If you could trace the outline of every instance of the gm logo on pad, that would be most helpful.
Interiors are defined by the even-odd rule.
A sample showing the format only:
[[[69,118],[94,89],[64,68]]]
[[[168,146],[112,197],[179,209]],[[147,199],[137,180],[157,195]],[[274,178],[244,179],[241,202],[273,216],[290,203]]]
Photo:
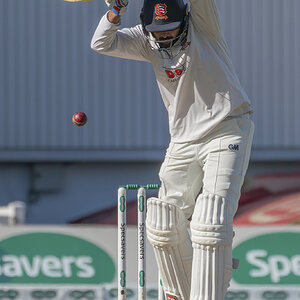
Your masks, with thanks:
[[[229,150],[234,151],[238,151],[239,149],[239,145],[237,144],[229,144],[228,147]]]

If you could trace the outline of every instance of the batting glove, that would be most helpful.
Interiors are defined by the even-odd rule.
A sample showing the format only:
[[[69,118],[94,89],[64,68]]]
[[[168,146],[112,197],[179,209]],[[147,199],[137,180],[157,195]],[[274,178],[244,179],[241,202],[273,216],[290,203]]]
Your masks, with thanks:
[[[105,0],[105,2],[110,9],[116,14],[118,15],[122,15],[125,14],[126,10],[127,10],[128,0]]]

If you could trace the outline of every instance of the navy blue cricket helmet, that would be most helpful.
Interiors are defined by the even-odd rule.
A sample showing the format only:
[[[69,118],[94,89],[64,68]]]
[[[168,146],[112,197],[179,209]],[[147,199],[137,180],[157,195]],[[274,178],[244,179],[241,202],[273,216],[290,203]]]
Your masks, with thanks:
[[[154,0],[144,0],[144,3],[142,11],[142,20],[143,24],[148,32],[153,32],[170,31],[179,28],[182,24],[186,15],[187,5],[181,0],[160,0],[162,1]]]
[[[163,43],[155,39],[151,33],[155,32],[159,32],[170,31],[180,28],[178,36],[171,41],[171,46],[177,44],[185,37],[187,32],[189,12],[188,11],[188,5],[182,0],[144,0],[143,7],[141,11],[140,17],[144,33],[149,38],[157,44],[158,48],[162,48]]]

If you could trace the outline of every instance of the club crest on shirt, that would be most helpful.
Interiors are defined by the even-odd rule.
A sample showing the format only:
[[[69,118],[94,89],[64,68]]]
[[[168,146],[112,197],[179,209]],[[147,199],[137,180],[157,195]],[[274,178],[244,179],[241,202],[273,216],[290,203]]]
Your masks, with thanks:
[[[158,20],[164,19],[166,20],[169,18],[166,16],[167,12],[167,5],[165,4],[156,4],[155,7],[155,12],[156,16],[155,19]]]

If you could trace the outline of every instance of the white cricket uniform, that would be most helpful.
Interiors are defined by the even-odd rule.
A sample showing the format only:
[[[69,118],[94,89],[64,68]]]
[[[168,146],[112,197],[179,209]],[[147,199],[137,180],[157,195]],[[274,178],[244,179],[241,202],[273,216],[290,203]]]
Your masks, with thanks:
[[[187,142],[199,139],[209,132],[228,116],[240,115],[251,111],[250,102],[237,77],[228,54],[228,48],[220,31],[218,15],[213,1],[209,0],[191,0],[190,24],[186,46],[177,46],[184,49],[173,59],[169,59],[167,54],[162,54],[158,51],[152,50],[142,30],[142,26],[138,25],[132,28],[123,28],[108,21],[106,15],[102,17],[92,39],[92,48],[99,53],[117,57],[150,62],[153,66],[157,81],[169,118],[169,128],[172,142]],[[175,48],[174,52],[179,51]]]
[[[168,112],[171,141],[159,174],[162,184],[160,197],[162,201],[180,208],[187,220],[193,213],[192,229],[193,259],[189,249],[187,238],[183,235],[177,239],[187,241],[185,246],[178,247],[179,254],[174,255],[174,269],[167,270],[169,263],[164,262],[165,252],[172,258],[172,252],[164,243],[159,247],[159,238],[151,237],[156,253],[165,292],[179,299],[189,299],[188,289],[191,285],[190,299],[200,300],[204,299],[215,300],[223,300],[231,277],[232,221],[237,208],[241,188],[248,165],[254,129],[253,123],[248,117],[252,111],[250,102],[235,73],[229,54],[229,50],[220,30],[219,17],[214,0],[190,0],[191,7],[188,34],[185,43],[172,50],[172,56],[151,47],[144,34],[141,25],[120,29],[119,25],[112,24],[103,16],[94,34],[91,45],[94,50],[102,54],[152,63],[163,101]],[[159,201],[150,201],[149,215],[153,218],[149,221],[148,232],[162,230],[161,221],[150,213],[160,207]],[[210,270],[209,272],[203,272],[203,266]],[[192,264],[194,270],[189,274]]]

